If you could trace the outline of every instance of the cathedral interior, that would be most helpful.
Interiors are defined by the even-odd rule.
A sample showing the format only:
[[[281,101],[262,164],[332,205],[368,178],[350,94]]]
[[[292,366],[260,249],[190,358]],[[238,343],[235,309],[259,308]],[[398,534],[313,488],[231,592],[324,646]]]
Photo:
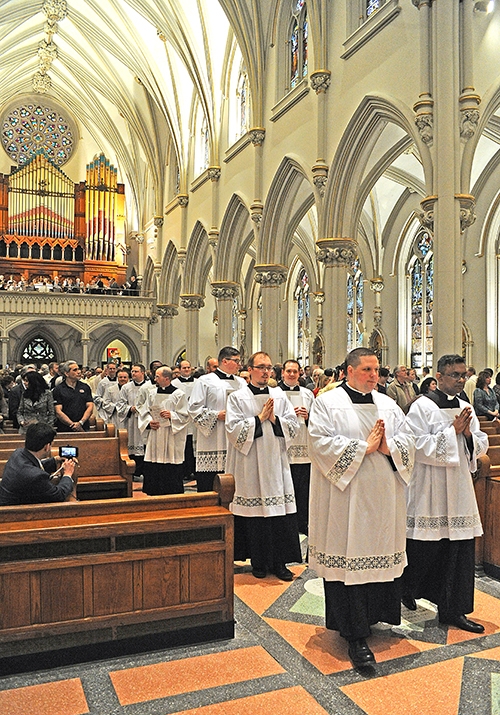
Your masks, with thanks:
[[[244,358],[262,348],[277,362],[296,357],[304,365],[336,366],[357,345],[374,348],[382,365],[435,368],[439,355],[458,352],[474,367],[498,369],[500,342],[500,2],[485,0],[0,0],[0,364],[73,360],[88,366],[105,362],[108,348],[116,350],[124,362],[160,360],[172,365],[183,357],[200,366],[224,345],[238,346]],[[487,578],[480,585],[480,617],[488,625],[483,639],[441,632],[428,613],[420,612],[400,630],[386,634],[389,655],[374,681],[365,682],[349,669],[323,627],[310,575],[296,567],[298,582],[251,589],[244,573],[237,575],[237,640],[222,647],[199,646],[192,674],[179,675],[193,653],[189,649],[77,671],[77,667],[5,679],[0,685],[0,713],[34,713],[237,713],[282,711],[297,697],[297,713],[498,713],[500,625],[497,583]],[[200,699],[189,687],[143,696],[134,690],[133,674],[150,667],[153,678],[195,678],[211,657],[231,670],[233,655],[248,648],[248,660],[239,664],[248,677],[205,684]],[[49,686],[39,703],[32,689]],[[50,709],[54,697],[67,704]],[[263,642],[276,660],[268,663]],[[129,672],[128,684],[115,674]]]

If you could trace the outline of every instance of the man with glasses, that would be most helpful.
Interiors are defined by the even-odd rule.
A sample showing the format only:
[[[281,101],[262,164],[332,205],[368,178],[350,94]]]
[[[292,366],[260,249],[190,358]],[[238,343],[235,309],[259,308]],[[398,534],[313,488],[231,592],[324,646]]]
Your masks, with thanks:
[[[295,497],[287,450],[299,429],[298,421],[291,403],[280,388],[269,388],[268,384],[273,367],[269,354],[260,351],[251,356],[248,361],[249,383],[245,388],[232,393],[228,398],[226,424],[228,447],[227,469],[235,477],[235,493],[231,507],[235,517],[235,560],[245,560],[250,557],[254,578],[265,578],[269,570],[282,580],[291,581],[294,574],[286,567],[286,563],[302,561],[298,533]]]
[[[475,537],[483,534],[471,476],[477,469],[477,456],[487,453],[488,437],[482,432],[472,406],[456,396],[462,391],[466,377],[466,366],[463,358],[456,354],[447,354],[438,359],[436,376],[438,388],[421,397],[412,404],[406,419],[406,430],[416,436],[416,457],[414,474],[408,488],[407,533],[407,552],[408,564],[403,576],[404,587],[403,606],[416,611],[415,599],[426,598],[437,605],[439,621],[473,633],[483,633],[483,625],[467,619],[466,615],[474,610]]]
[[[226,455],[227,451],[225,425],[227,396],[232,392],[246,386],[246,381],[237,376],[240,364],[240,354],[238,350],[230,346],[226,346],[219,351],[218,366],[213,372],[201,376],[195,383],[189,399],[189,414],[197,428],[196,459],[196,479],[198,492],[211,491],[216,474],[226,472]]]

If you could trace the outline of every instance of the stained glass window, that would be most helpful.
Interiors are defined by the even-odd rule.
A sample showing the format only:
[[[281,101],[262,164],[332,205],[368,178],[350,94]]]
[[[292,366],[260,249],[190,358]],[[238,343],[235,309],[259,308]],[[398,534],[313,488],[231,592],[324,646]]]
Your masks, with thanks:
[[[290,71],[289,75],[290,89],[293,89],[300,81],[303,77],[307,76],[308,68],[308,29],[307,12],[305,2],[296,2],[293,8],[293,16],[289,33]]]
[[[23,362],[33,363],[38,364],[55,360],[56,358],[53,347],[42,337],[36,337],[31,340],[28,343],[25,347],[22,353]]]
[[[384,0],[367,0],[366,5],[366,16],[368,17],[374,12],[383,4]]]
[[[295,293],[297,316],[297,337],[296,356],[303,366],[309,362],[310,348],[310,308],[309,279],[306,271],[303,268],[299,273],[296,286]]]
[[[9,108],[2,118],[1,137],[3,147],[11,159],[18,165],[23,165],[30,161],[36,154],[41,152],[57,166],[63,166],[69,159],[73,151],[75,137],[72,122],[57,110],[44,103],[28,102],[17,107]]]
[[[363,323],[364,305],[363,274],[360,269],[360,262],[357,257],[353,264],[347,278],[347,352],[357,347],[362,347],[363,335],[361,328]]]
[[[248,77],[246,72],[241,70],[237,88],[237,97],[238,119],[236,126],[236,139],[243,135],[248,131],[249,121],[249,94]]]
[[[432,364],[433,346],[433,267],[432,236],[426,231],[419,231],[415,239],[410,264],[411,290],[411,366],[417,368]]]

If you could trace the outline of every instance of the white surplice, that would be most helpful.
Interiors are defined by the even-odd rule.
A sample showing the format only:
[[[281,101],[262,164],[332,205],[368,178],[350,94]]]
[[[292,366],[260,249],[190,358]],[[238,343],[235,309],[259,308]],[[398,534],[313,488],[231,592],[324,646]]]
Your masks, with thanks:
[[[226,426],[228,446],[227,471],[235,476],[235,494],[230,508],[235,515],[247,517],[262,517],[281,516],[296,512],[295,498],[288,457],[287,450],[299,427],[295,413],[284,392],[279,388],[269,388],[269,394],[255,396],[245,384],[245,389],[236,391],[228,398],[226,418]],[[255,438],[255,417],[261,411],[263,404],[271,396],[274,400],[274,412],[279,420],[284,437],[277,437],[269,420],[262,422],[262,436]]]
[[[184,450],[187,432],[188,416],[188,408],[186,396],[181,390],[175,389],[173,393],[167,394],[149,390],[144,401],[139,410],[138,426],[140,431],[145,435],[147,431],[147,439],[145,453],[145,462],[168,464],[181,464],[184,460]],[[154,430],[146,430],[151,421],[160,421],[160,427]],[[159,411],[167,410],[171,412],[171,419],[166,419],[159,417]]]
[[[189,414],[197,428],[196,461],[196,472],[226,472],[226,459],[227,447],[225,423],[217,418],[219,412],[225,410],[228,394],[233,391],[246,387],[247,383],[244,379],[236,376],[232,379],[221,379],[213,372],[200,377],[195,383],[189,402]]]
[[[479,422],[474,412],[470,428],[473,442],[473,454],[469,452],[464,435],[456,433],[453,425],[454,417],[470,404],[459,399],[459,408],[442,409],[434,401],[422,395],[412,405],[406,419],[406,429],[415,436],[416,444],[415,470],[408,491],[407,537],[422,541],[437,541],[441,539],[459,540],[470,539],[483,534],[471,475],[477,468],[477,457],[486,453],[488,446],[488,436],[480,430]]]
[[[127,429],[126,418],[119,414],[117,408],[120,397],[121,391],[125,385],[121,389],[117,381],[109,384],[104,393],[99,411],[100,416],[105,420],[105,423],[111,423],[115,425],[116,429]]]
[[[309,454],[312,463],[311,474],[309,531],[309,564],[319,576],[329,581],[340,581],[348,585],[391,581],[401,576],[406,563],[405,545],[406,489],[413,468],[414,441],[412,435],[403,433],[404,414],[392,399],[377,392],[372,392],[374,404],[353,404],[346,390],[340,387],[319,395],[312,406],[309,418]],[[393,465],[387,456],[377,451],[366,456],[367,438],[377,419],[384,419],[386,437]]]
[[[145,396],[149,390],[155,389],[148,380],[138,385],[132,380],[122,387],[117,405],[117,411],[120,418],[124,421],[128,434],[128,451],[129,455],[143,456],[145,449],[145,442],[146,436],[141,433],[138,424],[138,413],[129,413],[132,406],[138,407],[144,400]]]
[[[299,430],[288,448],[288,455],[290,464],[307,464],[311,462],[308,451],[308,429],[305,418],[298,418]],[[284,393],[290,401],[293,408],[297,406],[305,407],[309,413],[315,398],[312,391],[304,387],[300,386],[299,391],[284,391]]]

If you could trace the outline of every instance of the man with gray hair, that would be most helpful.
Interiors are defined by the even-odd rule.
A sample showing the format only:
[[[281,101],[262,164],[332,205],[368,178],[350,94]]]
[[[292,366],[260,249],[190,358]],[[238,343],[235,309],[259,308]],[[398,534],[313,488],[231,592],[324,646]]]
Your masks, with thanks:
[[[93,411],[93,400],[90,387],[81,380],[81,370],[78,364],[73,360],[68,360],[59,367],[63,380],[54,388],[53,393],[56,417],[56,428],[58,432],[77,432],[88,431],[90,427],[89,419]]]
[[[155,375],[156,389],[150,389],[146,392],[144,402],[139,406],[138,425],[140,432],[148,434],[143,465],[143,492],[152,495],[183,493],[183,462],[188,420],[188,405],[185,393],[171,384],[172,371],[167,365],[157,368]]]

